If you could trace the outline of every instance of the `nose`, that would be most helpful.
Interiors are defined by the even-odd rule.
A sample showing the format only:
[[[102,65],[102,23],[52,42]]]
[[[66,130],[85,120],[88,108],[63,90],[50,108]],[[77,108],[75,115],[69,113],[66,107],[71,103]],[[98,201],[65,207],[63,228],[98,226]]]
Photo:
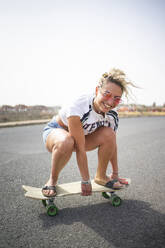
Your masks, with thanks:
[[[114,98],[113,97],[109,97],[108,101],[107,101],[109,105],[112,105],[114,102]]]

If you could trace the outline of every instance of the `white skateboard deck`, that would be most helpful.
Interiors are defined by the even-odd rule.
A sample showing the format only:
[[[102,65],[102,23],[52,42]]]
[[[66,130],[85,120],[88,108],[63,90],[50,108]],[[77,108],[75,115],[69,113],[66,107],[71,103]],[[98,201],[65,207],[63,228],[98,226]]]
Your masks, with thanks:
[[[79,181],[77,182],[68,183],[64,184],[60,184],[56,186],[57,193],[56,197],[66,196],[68,195],[81,194],[81,182]],[[50,198],[43,196],[41,188],[31,187],[33,186],[28,186],[22,185],[23,189],[26,191],[25,196],[26,197],[39,200],[43,200],[50,199]],[[96,184],[94,181],[94,180],[91,181],[92,185],[92,192],[113,192],[123,190],[127,188],[128,186],[126,186],[119,190],[110,189],[101,185]],[[131,179],[127,178],[128,184],[129,185],[131,184]]]

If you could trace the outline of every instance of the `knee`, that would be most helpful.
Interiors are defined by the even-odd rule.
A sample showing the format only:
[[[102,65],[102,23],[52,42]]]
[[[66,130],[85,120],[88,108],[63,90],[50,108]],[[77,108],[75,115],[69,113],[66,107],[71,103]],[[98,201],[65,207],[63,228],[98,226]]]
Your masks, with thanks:
[[[101,134],[101,143],[103,144],[112,145],[116,145],[116,134],[113,129],[108,127],[104,127],[103,129],[102,127]]]
[[[70,154],[74,149],[74,141],[73,137],[68,134],[68,135],[60,139],[53,147],[52,152],[58,150],[58,151],[61,155],[65,155],[69,153]]]

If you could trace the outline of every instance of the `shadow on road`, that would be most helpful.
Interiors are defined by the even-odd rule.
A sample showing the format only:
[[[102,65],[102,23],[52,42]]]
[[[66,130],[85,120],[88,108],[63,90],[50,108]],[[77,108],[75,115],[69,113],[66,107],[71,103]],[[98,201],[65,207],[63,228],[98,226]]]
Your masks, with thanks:
[[[62,209],[56,217],[50,217],[42,213],[39,217],[43,222],[43,228],[46,229],[52,228],[53,225],[56,231],[59,225],[71,225],[76,222],[82,223],[93,230],[98,235],[102,237],[112,244],[116,247],[154,247],[163,247],[165,240],[165,215],[158,212],[150,208],[150,205],[146,202],[134,200],[125,200],[122,206],[117,208],[112,207],[108,202],[94,205],[90,205],[81,207],[69,208]]]

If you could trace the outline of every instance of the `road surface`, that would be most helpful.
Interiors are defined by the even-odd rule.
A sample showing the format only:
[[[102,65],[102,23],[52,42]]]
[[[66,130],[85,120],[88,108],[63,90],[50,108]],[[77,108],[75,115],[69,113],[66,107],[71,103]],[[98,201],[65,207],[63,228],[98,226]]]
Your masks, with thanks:
[[[59,209],[59,214],[55,217],[50,217],[46,215],[45,210],[40,201],[25,198],[22,188],[22,184],[36,186],[42,186],[49,177],[51,156],[46,150],[43,144],[41,135],[44,125],[16,127],[14,128],[0,128],[0,199],[0,247],[7,248],[23,247],[42,248],[40,247],[75,248],[93,248],[99,247],[106,248],[141,248],[145,247],[150,248],[154,247],[159,248],[165,247],[165,117],[144,117],[140,118],[130,118],[120,119],[120,124],[118,132],[118,147],[120,171],[120,175],[132,178],[132,183],[128,190],[119,193],[124,202],[119,208],[114,208],[106,199],[102,198],[101,194],[94,194],[90,197],[74,196],[63,198],[58,198],[56,203]],[[60,183],[70,182],[80,180],[79,172],[76,163],[75,154],[73,154],[70,161],[63,171],[59,180]],[[91,176],[94,177],[97,163],[97,151],[88,153],[88,158]]]

